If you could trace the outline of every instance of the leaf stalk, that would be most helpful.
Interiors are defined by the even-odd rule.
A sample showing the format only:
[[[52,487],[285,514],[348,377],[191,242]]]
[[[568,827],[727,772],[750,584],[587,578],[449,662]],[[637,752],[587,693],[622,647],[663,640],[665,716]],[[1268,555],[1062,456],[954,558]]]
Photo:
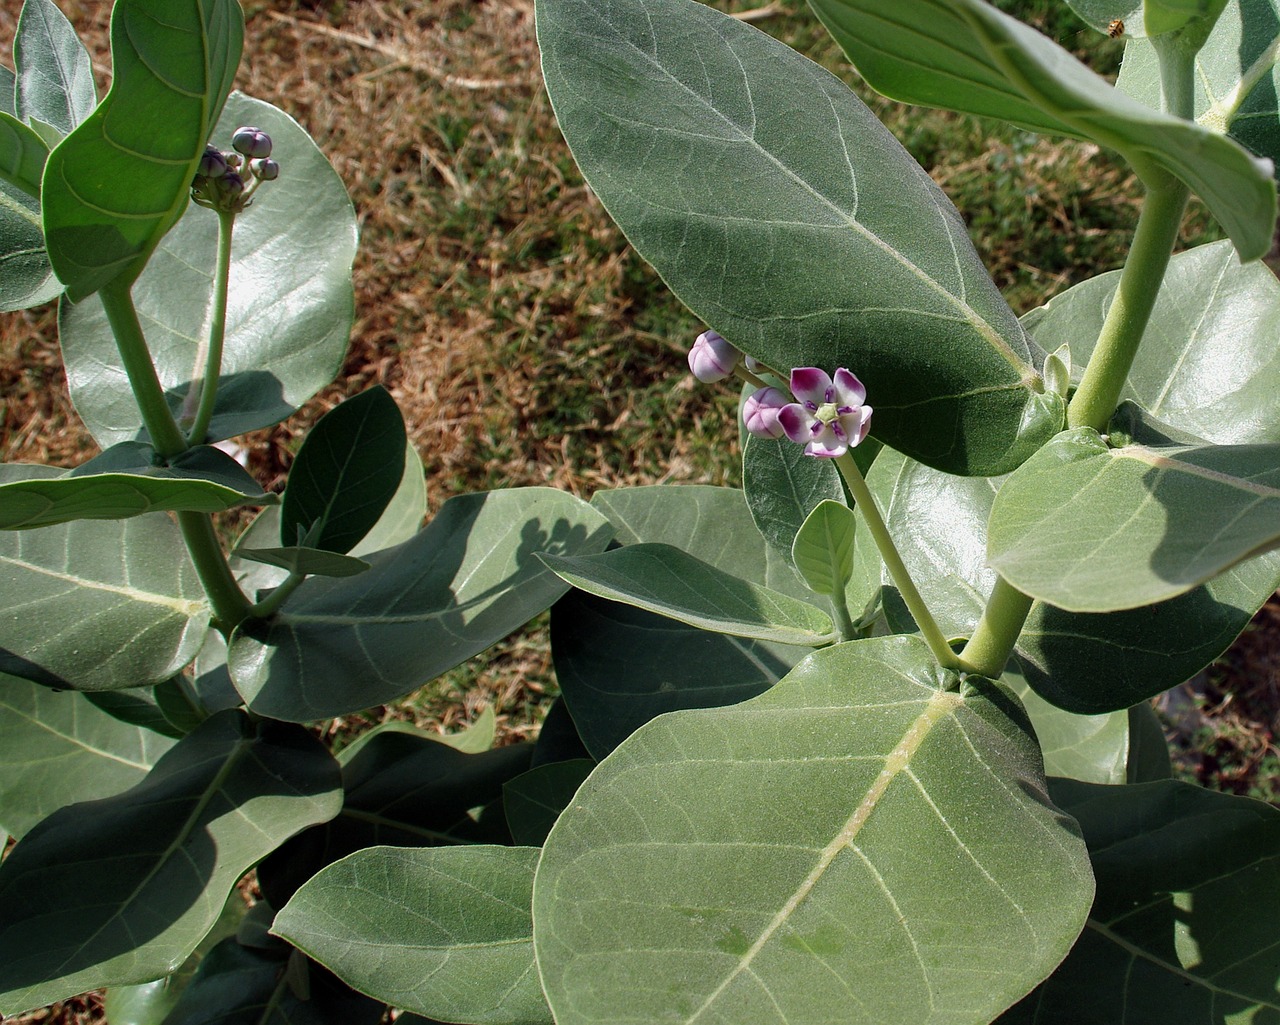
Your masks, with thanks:
[[[187,399],[188,407],[194,406],[196,410],[188,435],[191,444],[202,444],[206,438],[214,411],[224,349],[232,238],[235,214],[227,211],[218,211],[219,229],[210,325],[204,344],[203,360],[198,359],[194,377]]]

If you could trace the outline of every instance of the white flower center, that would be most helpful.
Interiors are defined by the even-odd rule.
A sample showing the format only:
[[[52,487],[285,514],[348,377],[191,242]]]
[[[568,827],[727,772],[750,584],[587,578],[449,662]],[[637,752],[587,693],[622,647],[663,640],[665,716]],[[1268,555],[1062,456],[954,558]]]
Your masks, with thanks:
[[[838,420],[840,415],[838,405],[833,402],[828,402],[819,406],[814,414],[815,418],[825,424],[830,424]]]

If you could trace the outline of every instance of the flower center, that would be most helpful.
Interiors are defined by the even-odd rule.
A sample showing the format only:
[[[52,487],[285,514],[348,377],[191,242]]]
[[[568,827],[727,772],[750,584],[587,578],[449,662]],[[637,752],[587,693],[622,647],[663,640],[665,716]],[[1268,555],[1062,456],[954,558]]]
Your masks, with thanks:
[[[826,402],[819,406],[813,415],[818,420],[825,424],[830,424],[838,420],[840,415],[840,410],[837,404],[833,402]]]

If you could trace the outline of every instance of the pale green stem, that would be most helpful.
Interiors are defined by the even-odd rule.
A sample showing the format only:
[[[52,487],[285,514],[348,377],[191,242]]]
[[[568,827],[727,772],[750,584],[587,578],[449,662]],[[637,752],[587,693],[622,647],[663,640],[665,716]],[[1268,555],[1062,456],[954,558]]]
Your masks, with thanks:
[[[198,576],[209,600],[218,628],[226,635],[251,614],[251,605],[234,578],[218,540],[210,516],[204,513],[186,511],[177,513],[178,523]]]
[[[895,585],[898,589],[922,636],[941,666],[957,671],[964,668],[934,620],[899,554],[887,527],[852,455],[846,452],[836,458],[835,462],[847,485]]]
[[[734,370],[734,374],[737,378],[758,388],[768,387],[769,384],[740,363]]]
[[[291,573],[288,577],[265,598],[255,604],[251,608],[250,613],[253,618],[264,619],[269,618],[282,606],[284,602],[306,578],[306,574],[296,573]]]
[[[196,410],[188,435],[191,444],[202,444],[207,436],[216,400],[223,356],[233,227],[236,214],[232,212],[218,211],[219,223],[218,243],[210,324],[205,344],[203,367],[197,363],[195,374],[187,400],[188,406],[195,406]]]
[[[844,588],[840,587],[830,596],[837,630],[841,641],[846,641],[854,639],[858,636],[856,626],[849,612],[846,593]]]
[[[998,577],[975,630],[958,657],[968,670],[994,680],[1002,674],[1033,603],[1033,599],[1018,591],[1002,577]]]

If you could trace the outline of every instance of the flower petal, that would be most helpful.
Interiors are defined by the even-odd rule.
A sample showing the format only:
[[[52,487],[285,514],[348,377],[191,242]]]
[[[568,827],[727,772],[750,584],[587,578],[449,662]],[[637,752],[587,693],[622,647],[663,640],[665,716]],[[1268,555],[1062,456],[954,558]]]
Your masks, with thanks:
[[[838,395],[836,400],[839,405],[858,406],[862,405],[866,397],[865,385],[850,371],[844,368],[837,368],[834,377],[834,383],[837,389]]]
[[[790,388],[793,394],[801,403],[808,402],[820,405],[828,401],[827,391],[833,387],[833,383],[829,375],[818,367],[793,368],[790,377]]]
[[[787,438],[793,442],[800,444],[807,443],[811,439],[810,429],[815,420],[799,403],[789,403],[778,410],[777,421],[782,428]]]

